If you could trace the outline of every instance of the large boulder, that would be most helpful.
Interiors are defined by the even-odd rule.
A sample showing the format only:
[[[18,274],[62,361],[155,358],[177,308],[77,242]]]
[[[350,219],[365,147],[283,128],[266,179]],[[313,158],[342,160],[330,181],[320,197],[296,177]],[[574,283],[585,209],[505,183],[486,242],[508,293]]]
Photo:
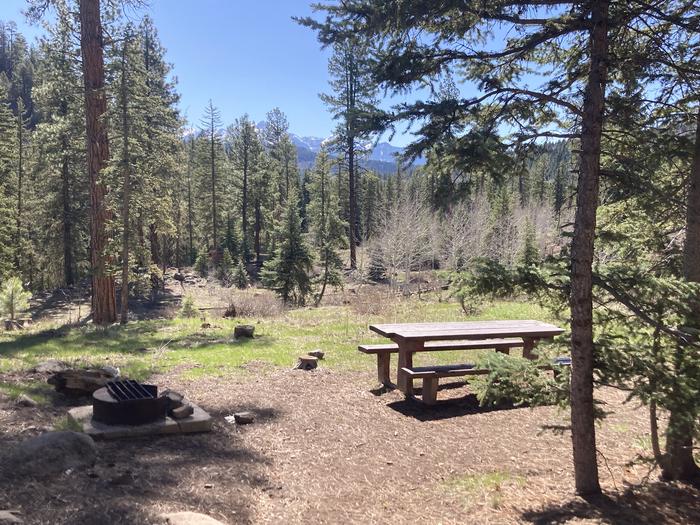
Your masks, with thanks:
[[[161,522],[170,525],[225,525],[224,523],[208,516],[203,514],[192,512],[179,512],[175,513],[169,513],[160,515]]]
[[[9,475],[40,478],[57,475],[70,469],[77,469],[94,465],[97,457],[97,448],[91,437],[82,433],[66,431],[49,432],[21,442],[11,449],[5,461]]]

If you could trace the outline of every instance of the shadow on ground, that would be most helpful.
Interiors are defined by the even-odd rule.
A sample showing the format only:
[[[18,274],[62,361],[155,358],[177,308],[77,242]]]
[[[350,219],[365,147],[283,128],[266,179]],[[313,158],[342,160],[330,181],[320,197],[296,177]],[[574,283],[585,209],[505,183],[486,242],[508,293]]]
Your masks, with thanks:
[[[274,490],[268,479],[269,459],[245,446],[238,427],[217,418],[213,432],[187,435],[145,437],[123,440],[98,442],[99,459],[93,468],[65,473],[53,479],[40,478],[13,480],[6,474],[0,480],[0,508],[20,510],[26,523],[137,524],[155,523],[156,515],[165,512],[192,511],[204,513],[227,523],[248,523],[252,521],[256,492]],[[277,416],[274,410],[249,405],[220,408],[217,414],[232,413],[244,408],[255,413],[259,421],[273,421]]]
[[[513,410],[526,408],[522,406],[515,406],[511,404],[502,404],[496,407],[481,407],[475,394],[471,393],[465,396],[438,401],[437,404],[429,406],[414,398],[409,398],[387,404],[388,407],[406,416],[412,417],[422,422],[448,419],[473,414],[478,414],[496,411]],[[440,391],[455,389],[463,387],[463,383],[449,383],[440,386]],[[419,396],[421,392],[421,388],[415,388],[415,394]]]
[[[538,525],[563,524],[575,520],[593,520],[597,523],[620,525],[630,525],[672,523],[700,523],[700,490],[698,486],[657,482],[652,484],[631,487],[620,493],[595,497],[587,499],[578,498],[559,505],[554,505],[534,510],[528,510],[521,515],[524,521]]]

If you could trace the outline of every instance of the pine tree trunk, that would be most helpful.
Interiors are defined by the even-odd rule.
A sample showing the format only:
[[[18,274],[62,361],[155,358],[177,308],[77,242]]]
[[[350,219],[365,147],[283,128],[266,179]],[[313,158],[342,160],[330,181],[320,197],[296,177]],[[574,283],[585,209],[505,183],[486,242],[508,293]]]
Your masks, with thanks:
[[[355,184],[354,139],[350,138],[348,142],[348,170],[349,192],[349,214],[350,218],[349,223],[350,264],[351,269],[357,269],[356,243],[356,216],[357,210]]]
[[[242,200],[242,234],[243,256],[246,263],[249,262],[248,216],[247,214],[248,208],[248,163],[247,152],[244,152],[243,165],[243,177]]]
[[[666,452],[662,468],[663,478],[675,480],[690,480],[700,475],[700,470],[693,459],[693,419],[685,417],[677,410],[671,410],[667,433]],[[700,283],[700,109],[698,109],[693,162],[691,169],[687,201],[686,230],[686,238],[684,248],[684,276],[686,280]],[[692,306],[693,313],[691,318],[687,320],[687,324],[694,328],[700,328],[700,301],[696,301]],[[676,373],[681,375],[685,373],[684,358],[684,349],[679,347],[677,359]],[[682,394],[678,393],[673,398],[680,399]],[[673,387],[676,391],[680,385],[676,383]]]
[[[162,255],[161,244],[158,236],[157,227],[155,223],[151,223],[149,226],[149,242],[151,249],[151,260],[154,265],[160,266],[162,261]]]
[[[212,117],[211,129],[210,133],[211,149],[210,153],[211,157],[211,173],[212,195],[212,217],[213,229],[212,233],[214,250],[218,250],[217,213],[216,177],[215,166],[215,156],[214,117]]]
[[[256,261],[259,262],[260,260],[261,244],[260,236],[262,227],[262,217],[260,199],[256,197],[254,205],[254,216],[255,220],[254,225],[254,249],[256,256]]]
[[[15,254],[15,265],[18,272],[21,276],[23,269],[22,253],[22,247],[24,243],[22,236],[23,197],[23,188],[24,180],[23,165],[24,147],[23,149],[24,135],[23,113],[24,107],[20,98],[17,105],[18,119],[17,137],[18,143],[18,154],[17,177],[18,175],[17,190],[16,231]]]
[[[190,153],[188,157],[188,171],[187,188],[188,210],[188,245],[189,250],[188,261],[190,265],[194,263],[193,231],[193,213],[192,190],[192,172],[191,168],[194,152],[194,138],[191,139]]]
[[[598,0],[591,2],[590,66],[584,98],[581,137],[580,167],[574,233],[572,244],[571,293],[570,297],[572,344],[571,406],[573,453],[576,490],[578,494],[587,495],[600,493],[597,463],[593,390],[594,345],[593,338],[592,271],[599,186],[602,125],[604,112],[608,43],[608,0]]]
[[[120,323],[125,325],[128,321],[128,301],[129,279],[129,240],[130,228],[129,219],[131,166],[129,144],[129,138],[130,134],[128,108],[127,66],[128,34],[123,44],[121,67],[121,108],[123,149],[122,153],[123,173],[122,218],[123,235],[122,240],[122,271],[120,317]]]
[[[62,149],[63,153],[62,158],[61,172],[62,194],[62,224],[63,246],[64,285],[69,286],[74,286],[72,234],[72,219],[70,207],[69,161],[67,152],[69,147],[67,137],[62,136]]]
[[[107,243],[106,225],[111,216],[105,201],[107,190],[100,180],[101,171],[105,168],[109,159],[109,149],[106,125],[104,120],[107,109],[105,85],[102,31],[99,0],[80,0],[79,7],[80,12],[82,65],[85,89],[86,129],[89,186],[90,190],[90,244],[92,275],[92,305],[93,321],[97,324],[108,324],[116,321],[116,300],[114,278],[109,273],[109,258],[105,252]]]

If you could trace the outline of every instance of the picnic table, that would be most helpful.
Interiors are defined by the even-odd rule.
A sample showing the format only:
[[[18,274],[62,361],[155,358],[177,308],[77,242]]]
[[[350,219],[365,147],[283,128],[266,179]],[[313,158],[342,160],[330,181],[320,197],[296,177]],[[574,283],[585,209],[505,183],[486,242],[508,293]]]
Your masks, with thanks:
[[[498,320],[486,321],[383,324],[369,325],[370,330],[391,340],[394,344],[384,345],[362,345],[358,348],[361,352],[377,355],[379,381],[385,384],[391,384],[389,377],[390,353],[398,353],[397,380],[398,388],[407,396],[413,396],[413,379],[423,378],[422,400],[430,405],[435,402],[439,377],[443,377],[484,374],[490,372],[470,364],[413,367],[413,355],[418,352],[431,351],[493,349],[507,354],[513,348],[522,348],[523,357],[534,360],[537,356],[532,351],[541,339],[550,339],[563,333],[565,330],[551,324],[533,320]]]

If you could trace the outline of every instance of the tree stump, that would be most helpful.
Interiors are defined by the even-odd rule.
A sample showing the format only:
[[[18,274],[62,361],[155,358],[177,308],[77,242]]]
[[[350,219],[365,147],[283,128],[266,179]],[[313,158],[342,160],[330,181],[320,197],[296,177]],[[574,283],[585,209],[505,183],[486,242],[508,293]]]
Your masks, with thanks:
[[[254,333],[255,327],[252,325],[239,325],[234,328],[234,339],[245,338],[254,338]]]
[[[318,364],[318,358],[313,356],[307,355],[298,357],[298,362],[294,368],[304,370],[311,370],[317,368]]]
[[[323,359],[325,354],[323,351],[319,350],[315,350],[308,353],[309,356],[315,357],[319,359]]]

